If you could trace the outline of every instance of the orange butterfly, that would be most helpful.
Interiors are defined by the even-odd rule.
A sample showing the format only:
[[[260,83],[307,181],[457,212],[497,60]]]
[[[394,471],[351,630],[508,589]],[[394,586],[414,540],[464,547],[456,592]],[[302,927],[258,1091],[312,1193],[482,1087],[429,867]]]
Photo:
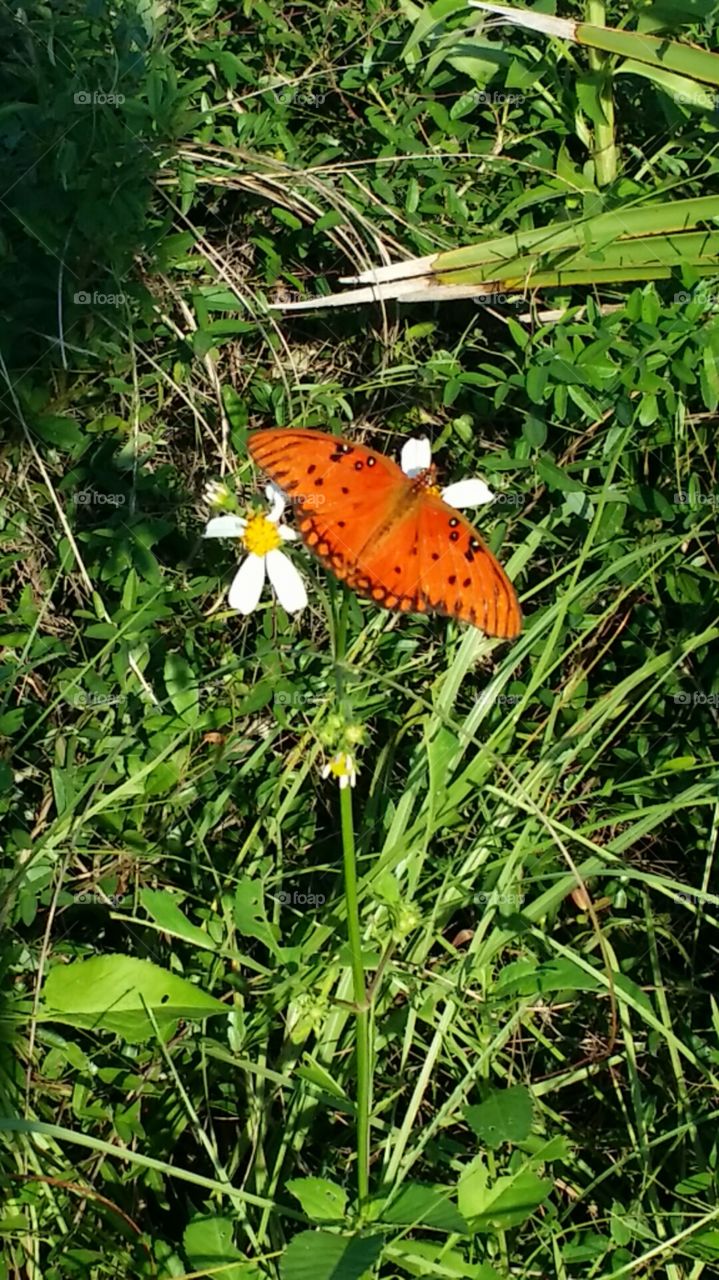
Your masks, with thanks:
[[[298,529],[306,545],[328,569],[359,594],[387,608],[403,612],[440,613],[472,623],[490,635],[513,639],[521,631],[521,613],[513,587],[504,571],[471,524],[441,497],[435,483],[436,469],[432,463],[414,476],[408,475],[390,458],[365,446],[314,430],[269,429],[252,432],[247,441],[252,458],[289,497],[299,514]]]

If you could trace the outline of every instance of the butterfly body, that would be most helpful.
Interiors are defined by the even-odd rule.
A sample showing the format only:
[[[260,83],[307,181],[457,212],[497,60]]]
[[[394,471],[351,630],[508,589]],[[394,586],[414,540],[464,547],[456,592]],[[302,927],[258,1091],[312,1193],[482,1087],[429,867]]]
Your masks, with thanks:
[[[356,592],[387,608],[401,612],[440,613],[472,623],[491,635],[513,638],[521,630],[521,615],[514,590],[505,573],[474,528],[459,511],[444,502],[436,487],[434,465],[411,478],[391,459],[366,446],[313,430],[269,429],[251,433],[247,444],[254,460],[287,495],[297,511],[299,531],[305,543],[323,564]]]

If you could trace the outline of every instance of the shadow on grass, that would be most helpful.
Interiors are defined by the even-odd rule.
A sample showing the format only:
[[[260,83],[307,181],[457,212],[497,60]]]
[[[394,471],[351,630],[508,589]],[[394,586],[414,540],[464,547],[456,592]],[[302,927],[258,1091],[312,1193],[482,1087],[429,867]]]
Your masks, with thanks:
[[[0,253],[5,283],[0,302],[0,348],[12,382],[25,388],[28,371],[56,364],[60,378],[96,349],[110,322],[115,329],[123,325],[123,309],[131,300],[126,282],[135,257],[152,244],[153,224],[150,213],[152,179],[163,149],[175,133],[180,100],[168,56],[160,49],[155,10],[149,5],[62,0],[51,8],[31,0],[12,9],[0,6],[0,46],[3,50],[4,73],[0,87]]]

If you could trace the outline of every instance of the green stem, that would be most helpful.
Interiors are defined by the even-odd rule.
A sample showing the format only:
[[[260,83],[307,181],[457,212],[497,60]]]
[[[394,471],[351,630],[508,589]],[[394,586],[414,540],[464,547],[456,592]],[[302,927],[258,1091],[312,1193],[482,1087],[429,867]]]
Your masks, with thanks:
[[[335,679],[338,707],[341,713],[346,714],[347,710],[344,679],[344,674],[342,666],[345,657],[349,607],[350,601],[349,593],[344,587],[340,587],[341,595],[341,603],[337,603],[337,597],[335,592],[335,606],[334,647]]]
[[[345,895],[355,1003],[357,1007],[356,1018],[357,1100],[356,1104],[357,1124],[357,1179],[360,1212],[367,1201],[369,1190],[371,1077],[370,1064],[370,1010],[367,1005],[359,916],[355,846],[351,794],[351,790],[348,786],[340,790],[341,825],[344,865]]]
[[[615,129],[612,68],[612,60],[604,54],[593,48],[588,49],[589,66],[602,76],[602,83],[598,91],[598,101],[605,120],[595,121],[594,134],[594,153],[595,173],[598,187],[603,187],[612,183],[617,177],[617,154],[615,142]],[[587,19],[589,24],[600,27],[606,26],[606,16],[604,0],[587,0]]]

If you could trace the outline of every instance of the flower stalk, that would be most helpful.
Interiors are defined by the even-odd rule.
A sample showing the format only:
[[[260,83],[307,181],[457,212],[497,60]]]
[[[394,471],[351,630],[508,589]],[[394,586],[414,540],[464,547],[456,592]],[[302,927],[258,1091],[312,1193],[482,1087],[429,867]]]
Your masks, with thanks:
[[[357,876],[351,789],[347,787],[340,791],[341,832],[343,849],[344,883],[355,1007],[356,1031],[357,1095],[356,1101],[357,1173],[358,1202],[360,1213],[367,1201],[369,1192],[371,1081],[370,1026],[370,1009],[367,999],[362,951],[357,886]]]

